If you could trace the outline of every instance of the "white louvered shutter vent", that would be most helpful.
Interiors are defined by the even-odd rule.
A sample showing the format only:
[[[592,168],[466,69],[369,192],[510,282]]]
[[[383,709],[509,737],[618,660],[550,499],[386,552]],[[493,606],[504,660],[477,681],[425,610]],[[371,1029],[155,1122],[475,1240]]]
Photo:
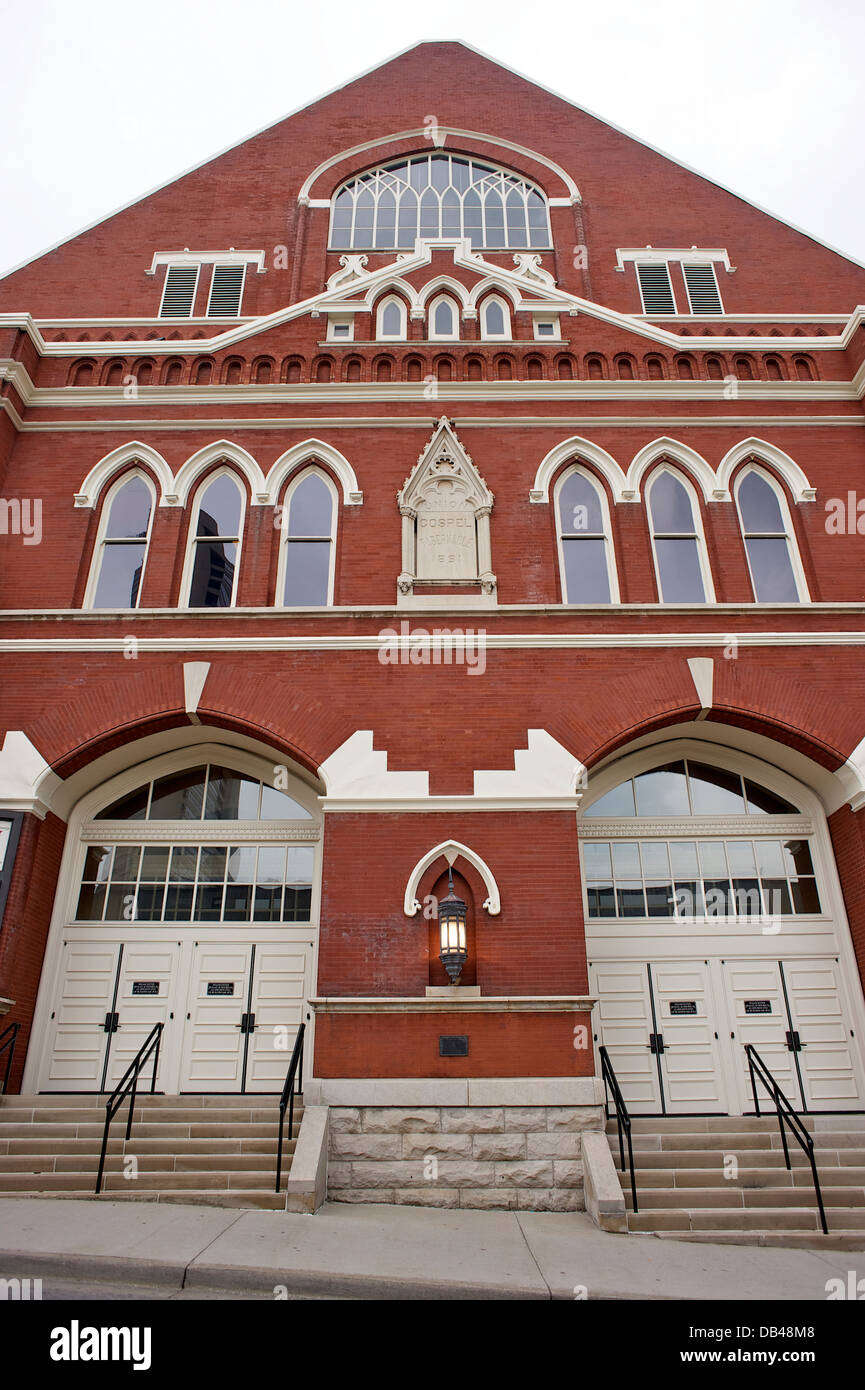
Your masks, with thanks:
[[[192,314],[198,271],[197,267],[169,266],[167,273],[162,303],[160,310],[160,317],[188,317]]]
[[[636,264],[646,313],[651,314],[675,313],[676,309],[667,264],[662,262],[658,263]]]
[[[686,263],[683,268],[693,314],[719,314],[723,312],[713,264],[699,265]]]
[[[232,318],[238,316],[244,280],[245,267],[232,265],[228,266],[214,266],[208,310],[208,317]]]

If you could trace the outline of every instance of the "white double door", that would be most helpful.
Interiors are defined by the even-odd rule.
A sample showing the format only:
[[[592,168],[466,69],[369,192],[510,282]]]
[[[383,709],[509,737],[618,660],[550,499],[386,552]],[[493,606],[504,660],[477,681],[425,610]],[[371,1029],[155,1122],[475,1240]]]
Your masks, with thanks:
[[[754,1113],[746,1045],[752,1044],[796,1110],[858,1110],[865,1100],[860,1054],[838,964],[834,958],[772,959],[726,959],[612,961],[590,964],[590,987],[597,998],[595,1040],[606,1047],[627,1105],[637,1114]]]
[[[64,941],[54,1005],[50,1016],[40,1091],[110,1092],[122,1077],[155,1024],[163,1023],[156,1090],[167,1092],[279,1092],[282,1087],[305,1003],[309,943],[188,940],[179,942],[132,938],[122,941],[76,939]],[[149,1060],[142,1075],[142,1085],[149,1086],[153,1065]]]

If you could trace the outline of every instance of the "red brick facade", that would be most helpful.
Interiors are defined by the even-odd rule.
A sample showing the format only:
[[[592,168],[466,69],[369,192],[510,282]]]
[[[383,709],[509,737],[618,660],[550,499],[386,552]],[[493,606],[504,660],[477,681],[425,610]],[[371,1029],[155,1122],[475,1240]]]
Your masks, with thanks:
[[[402,911],[407,875],[428,849],[452,838],[490,865],[501,893],[501,914],[488,914],[481,875],[460,862],[472,909],[472,949],[464,980],[497,997],[587,994],[576,806],[470,806],[479,770],[510,771],[531,730],[544,730],[589,772],[643,737],[697,721],[702,709],[687,659],[715,658],[710,723],[721,743],[746,748],[753,734],[768,761],[798,772],[824,797],[855,951],[865,978],[865,812],[825,790],[863,740],[862,543],[854,509],[865,462],[865,270],[588,114],[457,44],[423,44],[110,218],[0,281],[0,496],[5,504],[40,498],[42,543],[0,535],[1,730],[21,731],[64,785],[110,753],[169,730],[187,730],[183,662],[211,663],[197,713],[203,738],[252,741],[328,789],[320,767],[358,730],[370,730],[390,773],[429,773],[429,797],[460,799],[459,806],[336,808],[325,815],[317,991],[320,996],[418,996],[443,980],[428,922]],[[550,205],[553,248],[540,254],[537,293],[570,295],[571,311],[556,312],[562,340],[536,340],[530,308],[512,312],[513,339],[485,342],[477,314],[461,319],[458,342],[431,341],[423,315],[409,316],[406,342],[376,342],[376,299],[355,314],[352,341],[327,341],[327,310],[318,304],[345,253],[328,250],[329,201],[345,178],[433,146],[422,135],[428,112],[448,134],[443,149],[503,166],[540,187]],[[74,503],[99,460],[139,440],[175,478],[188,458],[221,440],[250,456],[264,476],[289,449],[310,439],[339,452],[354,472],[363,503],[345,504],[345,481],[325,451],[308,450],[338,491],[333,604],[321,612],[276,606],[280,534],[273,517],[291,479],[265,505],[243,469],[236,470],[247,499],[235,608],[187,612],[181,587],[196,489],[224,460],[218,449],[185,499],[157,506],[138,611],[105,613],[83,606],[111,473],[85,502]],[[316,1041],[319,1076],[584,1075],[592,1054],[572,1048],[572,1014],[462,1014],[382,1016],[359,1033],[355,1014],[320,1017]],[[490,521],[494,606],[397,607],[402,525],[395,497],[443,415],[496,499]],[[553,468],[548,501],[529,500],[543,459],[570,438],[607,452],[625,474],[641,451],[674,463],[695,487],[716,603],[671,608],[660,602],[644,495],[623,498],[579,442]],[[26,816],[0,938],[0,995],[13,998],[28,1041],[69,810],[61,794]],[[607,495],[620,603],[575,608],[564,602],[552,488],[569,463],[583,460]],[[756,606],[731,483],[751,456],[776,478],[787,504],[811,603]],[[619,248],[726,248],[733,271],[718,270],[724,316],[645,318],[632,262],[615,269]],[[241,319],[213,327],[204,317],[212,262],[202,265],[193,321],[158,319],[165,266],[148,275],[153,255],[187,248],[262,250],[265,273],[247,268]],[[473,679],[462,666],[382,665],[376,635],[408,618],[413,626],[485,629],[486,673]],[[472,291],[481,275],[440,244],[404,277],[414,294],[442,275]],[[473,1035],[469,1060],[432,1056],[441,1031]],[[827,503],[854,492],[853,521],[840,535],[827,528]],[[747,440],[756,441],[725,481],[721,460]],[[487,250],[486,263],[514,275],[514,252]],[[396,262],[395,253],[369,250],[364,276]],[[680,261],[670,257],[676,303],[688,304]],[[167,485],[145,452],[139,464],[162,497]],[[421,895],[442,878],[441,860],[421,879]],[[779,458],[791,459],[805,477],[806,497]],[[716,475],[714,488],[694,472],[694,454]]]

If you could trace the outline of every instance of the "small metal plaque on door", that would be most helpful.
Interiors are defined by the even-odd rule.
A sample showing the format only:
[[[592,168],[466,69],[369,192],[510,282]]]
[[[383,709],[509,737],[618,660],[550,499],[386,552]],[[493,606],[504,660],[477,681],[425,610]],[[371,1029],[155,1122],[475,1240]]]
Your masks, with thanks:
[[[446,1057],[463,1057],[468,1055],[468,1035],[439,1035],[439,1055]]]
[[[772,1013],[772,1009],[771,1000],[744,1000],[744,1010],[746,1015],[764,1015]]]
[[[697,1015],[697,1005],[695,1001],[671,1001],[669,1006],[671,1017],[693,1015]]]
[[[206,990],[207,997],[230,997],[234,995],[234,981],[230,982],[208,982]]]
[[[134,981],[132,985],[132,996],[158,996],[160,988],[158,981]]]

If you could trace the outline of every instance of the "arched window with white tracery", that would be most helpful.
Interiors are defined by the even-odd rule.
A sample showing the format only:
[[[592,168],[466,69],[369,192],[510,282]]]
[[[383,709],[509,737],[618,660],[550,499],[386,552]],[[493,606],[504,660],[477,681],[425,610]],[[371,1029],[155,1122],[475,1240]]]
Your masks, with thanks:
[[[654,475],[648,490],[648,503],[659,598],[662,603],[701,603],[714,601],[714,594],[697,502],[692,489],[682,476],[665,466]]]
[[[751,466],[740,475],[735,488],[735,496],[755,600],[759,602],[779,603],[809,601],[809,595],[796,544],[786,500],[778,487],[764,471]]]
[[[309,469],[289,486],[281,512],[282,530],[281,551],[277,585],[277,603],[287,607],[326,606],[333,602],[335,541],[337,510],[337,494],[330,480],[319,469]]]
[[[125,474],[112,488],[104,504],[88,587],[88,595],[84,606],[95,608],[136,608],[140,603],[141,588],[151,529],[155,497],[151,483],[142,473]]]
[[[235,602],[244,510],[244,494],[236,478],[228,469],[211,476],[200,490],[193,514],[186,566],[185,585],[187,607],[231,607]]]
[[[563,475],[556,489],[560,568],[563,602],[571,604],[607,604],[618,601],[618,589],[607,502],[602,490],[588,472],[580,467],[575,467]]]
[[[474,248],[501,249],[546,249],[552,245],[546,198],[537,187],[515,174],[483,161],[438,152],[405,158],[367,172],[343,184],[333,199],[329,247],[334,250],[380,250],[413,249],[417,239],[467,238]]]

